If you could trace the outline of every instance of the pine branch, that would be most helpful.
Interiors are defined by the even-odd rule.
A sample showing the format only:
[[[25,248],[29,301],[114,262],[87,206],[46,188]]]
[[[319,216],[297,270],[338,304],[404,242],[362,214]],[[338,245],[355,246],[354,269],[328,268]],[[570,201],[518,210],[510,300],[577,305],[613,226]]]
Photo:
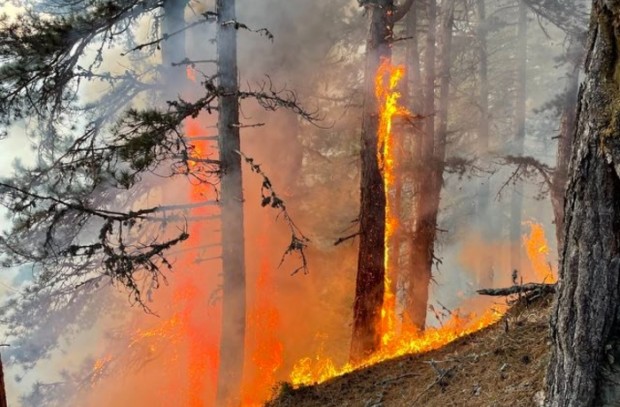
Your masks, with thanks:
[[[250,166],[251,171],[261,176],[263,180],[261,188],[261,206],[265,207],[270,206],[275,209],[280,210],[280,214],[288,226],[291,233],[291,241],[284,253],[280,262],[279,267],[283,264],[287,256],[295,252],[299,254],[301,261],[301,265],[294,270],[290,275],[294,275],[301,271],[305,274],[309,273],[308,264],[305,251],[310,241],[301,231],[294,222],[288,211],[284,201],[276,193],[270,180],[264,172],[259,164],[255,163],[253,158],[248,157],[238,150],[237,152],[245,161]]]

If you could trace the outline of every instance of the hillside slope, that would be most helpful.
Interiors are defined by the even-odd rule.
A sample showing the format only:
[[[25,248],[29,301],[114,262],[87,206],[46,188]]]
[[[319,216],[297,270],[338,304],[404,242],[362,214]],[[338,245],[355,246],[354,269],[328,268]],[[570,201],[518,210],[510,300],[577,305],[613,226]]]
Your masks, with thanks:
[[[273,407],[309,407],[313,406],[354,407],[398,407],[427,406],[431,407],[462,406],[472,407],[481,406],[537,406],[541,393],[545,368],[548,358],[548,321],[550,296],[528,305],[518,304],[498,323],[474,334],[456,341],[443,348],[428,353],[394,359],[357,371],[318,385],[294,389],[287,385],[282,386],[277,396],[266,406]]]

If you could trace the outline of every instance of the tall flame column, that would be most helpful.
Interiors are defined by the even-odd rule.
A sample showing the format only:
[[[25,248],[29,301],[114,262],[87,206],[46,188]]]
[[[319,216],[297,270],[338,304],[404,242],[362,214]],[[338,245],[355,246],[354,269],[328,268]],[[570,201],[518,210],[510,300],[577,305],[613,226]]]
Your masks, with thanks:
[[[353,332],[350,357],[352,361],[358,361],[365,358],[377,350],[380,345],[381,310],[384,296],[385,256],[385,193],[383,180],[378,161],[378,144],[379,110],[378,102],[375,92],[375,80],[382,58],[391,58],[391,52],[393,0],[379,0],[372,3],[372,19],[366,52],[365,89],[361,144],[361,176],[360,237],[354,309]]]

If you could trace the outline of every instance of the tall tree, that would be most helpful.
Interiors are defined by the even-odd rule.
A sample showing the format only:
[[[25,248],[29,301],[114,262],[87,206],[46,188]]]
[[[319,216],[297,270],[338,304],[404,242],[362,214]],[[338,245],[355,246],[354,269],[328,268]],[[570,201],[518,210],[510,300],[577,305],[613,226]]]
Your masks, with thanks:
[[[5,383],[4,376],[4,369],[1,357],[0,358],[0,407],[7,407],[7,399]]]
[[[489,100],[489,66],[488,43],[487,39],[489,22],[487,21],[486,0],[476,0],[477,26],[477,52],[479,61],[478,66],[478,73],[479,89],[478,102],[480,113],[478,124],[477,146],[478,156],[483,157],[488,156],[490,147]],[[491,200],[491,190],[490,179],[486,179],[480,184],[478,192],[477,215],[478,220],[483,239],[487,240],[492,238],[492,234],[493,222],[488,222],[489,212]],[[493,279],[493,266],[492,253],[485,253],[482,257],[480,266],[481,270],[478,283],[479,287],[491,287]]]
[[[239,121],[239,88],[238,83],[236,9],[235,0],[217,0],[218,24],[217,29],[218,80],[221,91],[218,97],[219,118],[218,118],[220,169],[222,175],[221,188],[222,248],[223,280],[223,318],[220,352],[220,366],[218,378],[218,405],[239,405],[240,388],[243,371],[245,331],[246,327],[245,314],[246,295],[243,196],[241,167]]]
[[[455,4],[455,0],[447,0],[442,3],[439,22],[439,65],[436,69],[436,47],[437,4],[435,0],[430,0],[427,4],[428,25],[427,30],[425,64],[425,119],[420,149],[421,153],[420,162],[417,166],[417,189],[415,221],[411,254],[411,271],[409,294],[409,306],[408,310],[410,321],[418,330],[425,330],[430,285],[435,257],[435,244],[442,189],[444,184],[444,175],[447,145],[451,59]],[[436,75],[439,77],[439,94],[435,92]]]
[[[516,94],[515,117],[515,134],[511,153],[517,156],[522,156],[524,152],[524,147],[526,132],[526,99],[527,95],[526,91],[527,79],[527,29],[528,27],[527,14],[528,9],[525,0],[518,0],[518,21],[516,49]],[[518,181],[512,192],[510,211],[510,232],[511,254],[511,268],[514,270],[521,270],[521,246],[522,224],[523,200],[523,184]]]
[[[618,58],[620,8],[617,1],[593,0],[585,69],[585,79],[580,95],[577,130],[573,141],[565,206],[564,244],[561,255],[559,292],[552,314],[552,350],[547,375],[547,403],[553,407],[577,406],[582,407],[618,405],[620,397],[620,251],[620,136],[618,121],[620,114],[620,80]]]
[[[373,0],[360,3],[371,12],[371,22],[366,47],[366,62],[364,74],[364,101],[361,138],[361,198],[359,222],[360,226],[359,232],[360,238],[354,307],[353,330],[350,355],[353,360],[362,359],[378,349],[380,342],[380,320],[384,294],[385,263],[385,217],[386,203],[384,183],[378,157],[378,103],[375,91],[375,80],[378,69],[383,59],[391,59],[391,50],[394,23],[405,16],[414,2],[409,0],[397,9],[393,0]]]
[[[382,58],[391,58],[391,44],[393,24],[391,16],[394,11],[394,0],[379,0],[370,6],[371,22],[366,48],[366,62],[364,84],[364,100],[361,145],[361,176],[360,237],[354,309],[353,332],[351,347],[351,359],[356,360],[362,359],[378,349],[380,341],[380,313],[383,302],[385,267],[384,263],[385,211],[386,201],[383,180],[378,160],[378,103],[375,93],[375,77]]]
[[[577,124],[577,107],[579,87],[579,80],[584,50],[583,40],[579,34],[569,34],[567,56],[568,63],[565,88],[563,99],[560,133],[558,137],[557,157],[550,190],[551,194],[551,200],[554,216],[558,253],[561,253],[563,244],[565,194],[568,175],[571,148]]]

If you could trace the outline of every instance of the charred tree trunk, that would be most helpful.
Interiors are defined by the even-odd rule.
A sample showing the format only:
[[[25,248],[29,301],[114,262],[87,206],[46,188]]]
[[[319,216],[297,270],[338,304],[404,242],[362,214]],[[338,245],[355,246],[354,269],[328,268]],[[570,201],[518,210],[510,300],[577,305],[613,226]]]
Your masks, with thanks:
[[[6,390],[4,377],[3,364],[1,357],[0,358],[0,407],[7,407],[7,403]]]
[[[526,82],[527,78],[526,74],[527,64],[527,6],[524,0],[519,0],[519,9],[518,32],[516,56],[517,69],[516,86],[516,93],[515,122],[516,130],[512,152],[516,156],[522,156],[524,151],[526,115]],[[514,270],[521,270],[521,246],[522,224],[523,200],[523,186],[521,182],[517,182],[512,192],[510,212],[510,232],[511,254],[511,268]]]
[[[240,148],[238,84],[236,22],[235,0],[217,0],[218,25],[217,33],[218,77],[220,95],[218,99],[219,117],[218,127],[219,135],[219,150],[221,165],[221,184],[220,189],[222,228],[223,300],[222,320],[223,318],[220,352],[220,365],[218,379],[217,406],[239,405],[239,390],[243,374],[245,327],[245,304],[246,298],[243,197]]]
[[[573,35],[570,39],[567,54],[569,62],[560,131],[557,150],[557,156],[556,167],[553,175],[551,191],[551,199],[554,216],[558,253],[562,253],[564,222],[564,199],[568,174],[568,168],[570,157],[571,147],[573,143],[574,134],[576,130],[576,120],[579,84],[579,74],[581,69],[583,56],[583,42],[581,38],[577,38]]]
[[[564,246],[562,250],[558,296],[552,315],[552,352],[547,375],[548,405],[554,407],[618,406],[620,402],[620,56],[620,3],[616,0],[595,0],[593,4],[588,51],[586,59],[586,77],[580,93],[578,125],[573,144],[565,206]]]
[[[487,39],[486,0],[477,0],[476,5],[478,20],[478,33],[477,31],[479,64],[478,68],[479,84],[479,99],[480,117],[478,125],[478,129],[477,148],[479,157],[487,157],[489,152],[490,143],[489,124],[489,88],[488,65]],[[478,192],[477,218],[480,231],[485,242],[494,238],[494,221],[489,222],[489,204],[491,201],[490,179],[485,179],[480,185]],[[480,264],[481,269],[478,278],[478,287],[491,287],[494,279],[493,270],[493,253],[485,253]]]
[[[354,309],[353,332],[350,356],[352,360],[360,360],[376,351],[380,344],[380,320],[384,293],[385,261],[385,207],[386,203],[383,179],[378,160],[378,104],[375,93],[375,77],[382,58],[391,58],[391,52],[393,0],[379,0],[372,7],[371,23],[366,52],[365,87],[361,144],[361,195],[360,218],[360,238]]]

